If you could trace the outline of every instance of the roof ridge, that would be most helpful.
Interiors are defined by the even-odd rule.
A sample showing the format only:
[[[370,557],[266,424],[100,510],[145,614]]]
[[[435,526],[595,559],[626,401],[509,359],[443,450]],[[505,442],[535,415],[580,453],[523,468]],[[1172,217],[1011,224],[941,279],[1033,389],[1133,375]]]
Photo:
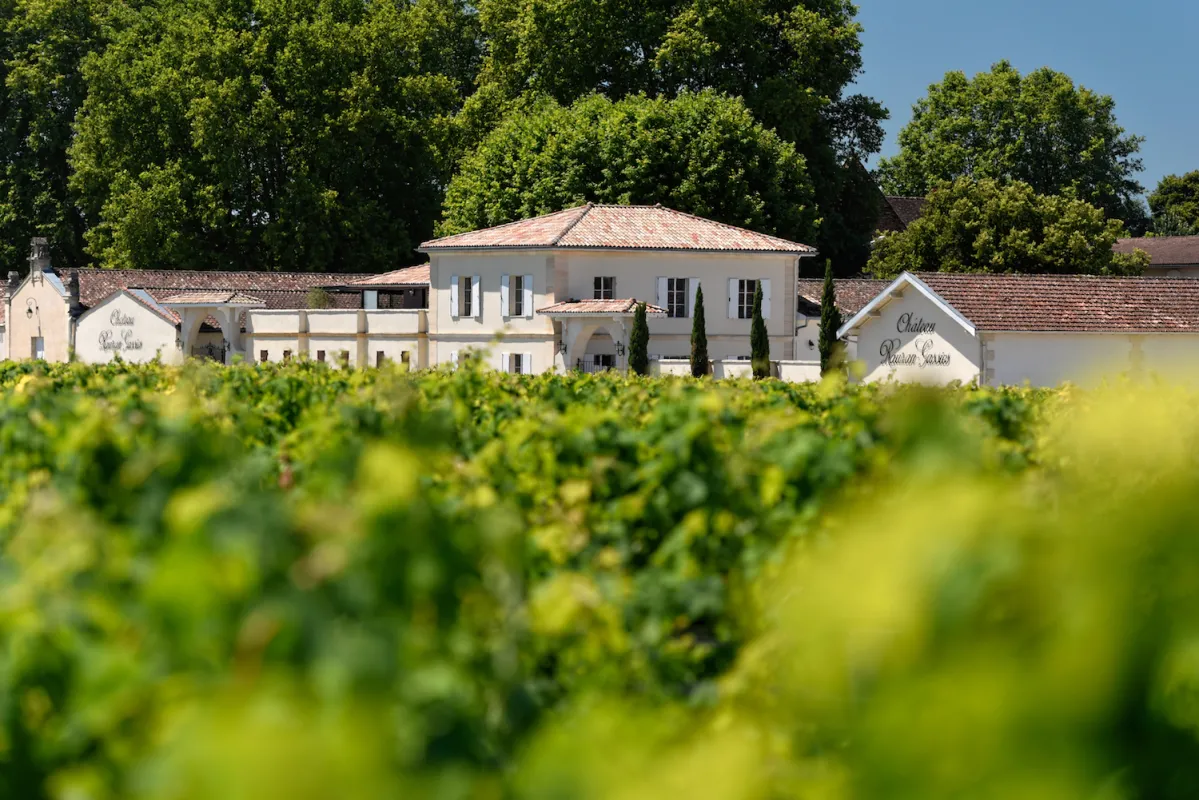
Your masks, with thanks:
[[[642,206],[646,208],[659,208],[665,211],[694,220],[732,230],[751,234],[789,245],[799,245],[810,250],[815,251],[810,245],[785,239],[781,237],[756,231],[748,228],[718,221],[658,204],[654,206]]]
[[[511,221],[510,222],[449,235],[429,240],[421,243],[420,247],[446,241],[482,231],[502,230],[513,226],[582,209],[593,204],[586,203],[581,205],[575,206]]]
[[[584,210],[577,217],[574,221],[570,223],[567,227],[551,240],[550,246],[553,247],[558,245],[561,241],[566,236],[585,218],[586,218],[595,207],[595,204],[588,202],[582,207]]]

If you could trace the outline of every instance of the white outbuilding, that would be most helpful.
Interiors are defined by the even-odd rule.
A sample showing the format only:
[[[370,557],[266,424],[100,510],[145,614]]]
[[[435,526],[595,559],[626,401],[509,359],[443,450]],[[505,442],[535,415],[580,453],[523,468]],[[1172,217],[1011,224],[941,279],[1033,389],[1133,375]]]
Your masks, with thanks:
[[[1087,386],[1115,374],[1156,374],[1169,379],[1199,379],[1199,280],[1149,277],[1135,278],[1073,275],[1038,275],[905,273],[885,286],[844,324],[837,335],[851,344],[856,360],[864,366],[864,381],[894,381],[942,384],[953,382],[1005,385],[1055,386],[1068,381]]]

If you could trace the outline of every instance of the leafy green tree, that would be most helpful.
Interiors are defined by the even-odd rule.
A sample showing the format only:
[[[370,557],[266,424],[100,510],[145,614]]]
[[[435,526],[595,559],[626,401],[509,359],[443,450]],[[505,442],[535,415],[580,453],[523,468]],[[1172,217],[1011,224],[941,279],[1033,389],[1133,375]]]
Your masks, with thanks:
[[[639,375],[647,375],[649,371],[648,347],[649,337],[646,306],[644,302],[637,305],[629,341],[629,369]]]
[[[756,287],[753,301],[751,331],[751,357],[754,379],[764,379],[771,376],[770,344],[766,327],[762,313],[763,293],[760,280]]]
[[[1199,171],[1193,171],[1181,176],[1170,174],[1161,180],[1156,188],[1148,197],[1148,203],[1154,219],[1154,232],[1159,235],[1187,235],[1199,228]],[[1163,230],[1184,230],[1188,232],[1183,234],[1163,233]],[[1161,230],[1158,221],[1162,220]]]
[[[1137,197],[1143,190],[1135,178],[1143,166],[1137,155],[1143,139],[1129,135],[1117,124],[1113,99],[1076,85],[1068,76],[1045,67],[1023,76],[1005,60],[988,71],[968,79],[963,72],[951,72],[913,107],[913,120],[899,133],[900,154],[882,161],[879,169],[884,188],[890,193],[923,196],[943,182],[965,177],[1027,183],[1039,195],[1067,194],[1099,207],[1110,217],[1128,221],[1142,213]]]
[[[453,22],[459,7],[448,0],[382,0],[378,3],[251,0],[215,0],[203,3],[165,3],[115,12],[111,45],[86,63],[87,89],[71,154],[75,172],[71,181],[88,219],[97,221],[86,237],[89,250],[105,266],[375,271],[412,257],[415,245],[431,232],[448,172],[439,154],[447,142],[449,116],[460,106],[471,68],[470,24]]]
[[[740,101],[709,92],[684,94],[673,100],[632,97],[615,102],[594,94],[567,108],[547,100],[525,113],[510,116],[462,165],[449,186],[440,231],[446,234],[486,227],[557,210],[590,201],[621,204],[661,204],[684,211],[804,242],[811,242],[816,232],[813,196],[803,157],[789,144],[756,122]]]
[[[0,4],[0,261],[6,270],[25,268],[30,237],[43,235],[50,240],[55,266],[76,267],[88,263],[84,245],[85,219],[69,186],[68,149],[73,137],[72,124],[87,92],[80,65],[90,55],[104,48],[102,31],[108,0],[9,0]]]
[[[1140,274],[1149,260],[1143,252],[1128,254],[1113,253],[1112,246],[1125,232],[1120,221],[1106,218],[1102,210],[1083,201],[1056,195],[1037,194],[1031,186],[1020,182],[1001,184],[994,180],[960,178],[933,191],[921,217],[903,232],[888,235],[877,244],[868,268],[878,277],[892,277],[903,271]]]
[[[876,219],[851,212],[871,201],[875,186],[856,171],[857,160],[879,151],[883,135],[880,123],[889,115],[874,99],[845,93],[862,69],[860,26],[855,20],[857,9],[850,0],[619,0],[597,4],[594,0],[560,0],[532,3],[522,0],[479,0],[480,20],[488,46],[476,95],[469,101],[463,124],[477,137],[529,94],[546,94],[565,106],[595,91],[613,100],[642,93],[650,97],[666,97],[709,89],[742,99],[758,121],[792,143],[807,160],[822,221],[815,242],[822,252],[839,260],[854,254],[863,263]]]
[[[818,345],[819,349],[821,374],[826,375],[838,368],[840,345],[837,333],[844,323],[837,302],[833,269],[831,260],[826,260],[824,281],[821,300],[821,312]]]
[[[1199,229],[1185,221],[1182,217],[1171,211],[1165,211],[1153,216],[1150,229],[1145,236],[1153,237],[1191,236],[1199,233]]]
[[[710,367],[707,343],[705,314],[704,309],[702,286],[698,286],[696,292],[691,339],[691,348],[690,359],[692,375],[696,377],[702,377],[709,374]]]

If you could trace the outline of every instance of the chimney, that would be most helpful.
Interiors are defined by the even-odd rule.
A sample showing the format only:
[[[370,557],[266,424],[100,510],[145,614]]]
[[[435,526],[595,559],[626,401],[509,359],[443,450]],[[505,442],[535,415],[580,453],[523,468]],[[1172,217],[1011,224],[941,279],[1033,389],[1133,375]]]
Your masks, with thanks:
[[[70,310],[70,314],[74,319],[81,315],[83,310],[81,302],[80,287],[80,278],[77,270],[70,270],[68,282],[68,289]]]
[[[47,272],[51,270],[51,263],[48,239],[44,237],[34,237],[31,241],[31,249],[29,259],[31,267],[31,273]]]

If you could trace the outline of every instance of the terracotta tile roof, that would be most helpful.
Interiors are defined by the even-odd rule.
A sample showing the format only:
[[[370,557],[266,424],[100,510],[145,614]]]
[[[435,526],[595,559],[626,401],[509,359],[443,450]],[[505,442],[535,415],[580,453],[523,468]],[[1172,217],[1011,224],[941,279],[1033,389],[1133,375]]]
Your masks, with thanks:
[[[176,324],[180,322],[181,318],[178,313],[162,305],[148,292],[142,289],[132,289],[127,291],[128,295],[141,305],[152,312],[169,321]]]
[[[633,314],[639,301],[632,299],[613,299],[601,300],[589,299],[587,300],[573,300],[558,303],[538,310],[538,314]],[[646,303],[646,310],[648,315],[666,315],[666,310],[651,304]]]
[[[351,281],[346,285],[359,287],[412,286],[428,286],[430,282],[430,268],[428,264],[423,264]]]
[[[144,288],[162,290],[237,290],[251,292],[258,298],[271,291],[290,291],[298,299],[302,296],[306,301],[290,308],[307,308],[307,290],[344,285],[348,282],[369,276],[364,273],[349,274],[321,273],[229,272],[188,270],[123,270],[79,269],[81,302],[87,307],[94,305],[112,292],[122,288]],[[68,279],[69,272],[65,270],[61,274],[64,281]]]
[[[917,277],[978,328],[985,331],[1172,332],[1199,332],[1199,280],[1150,277],[1129,278],[1076,275],[1030,275],[921,273]]]
[[[922,216],[928,199],[920,197],[892,196],[884,196],[883,202],[876,228],[877,232],[901,232]]]
[[[767,252],[802,254],[815,254],[815,250],[808,246],[657,206],[587,205],[491,228],[429,241],[421,245],[421,251],[492,248],[593,249]]]
[[[837,305],[846,319],[857,312],[877,296],[892,281],[861,278],[835,279],[834,283]],[[798,311],[809,316],[819,316],[823,291],[823,279],[799,279],[798,284],[799,305]]]
[[[242,292],[223,290],[186,290],[174,292],[161,298],[160,302],[164,305],[232,305],[266,307],[261,299]]]
[[[1138,248],[1149,254],[1152,267],[1199,266],[1199,236],[1177,236],[1175,237],[1154,237],[1121,239],[1113,246],[1113,250],[1119,253],[1131,253]]]

